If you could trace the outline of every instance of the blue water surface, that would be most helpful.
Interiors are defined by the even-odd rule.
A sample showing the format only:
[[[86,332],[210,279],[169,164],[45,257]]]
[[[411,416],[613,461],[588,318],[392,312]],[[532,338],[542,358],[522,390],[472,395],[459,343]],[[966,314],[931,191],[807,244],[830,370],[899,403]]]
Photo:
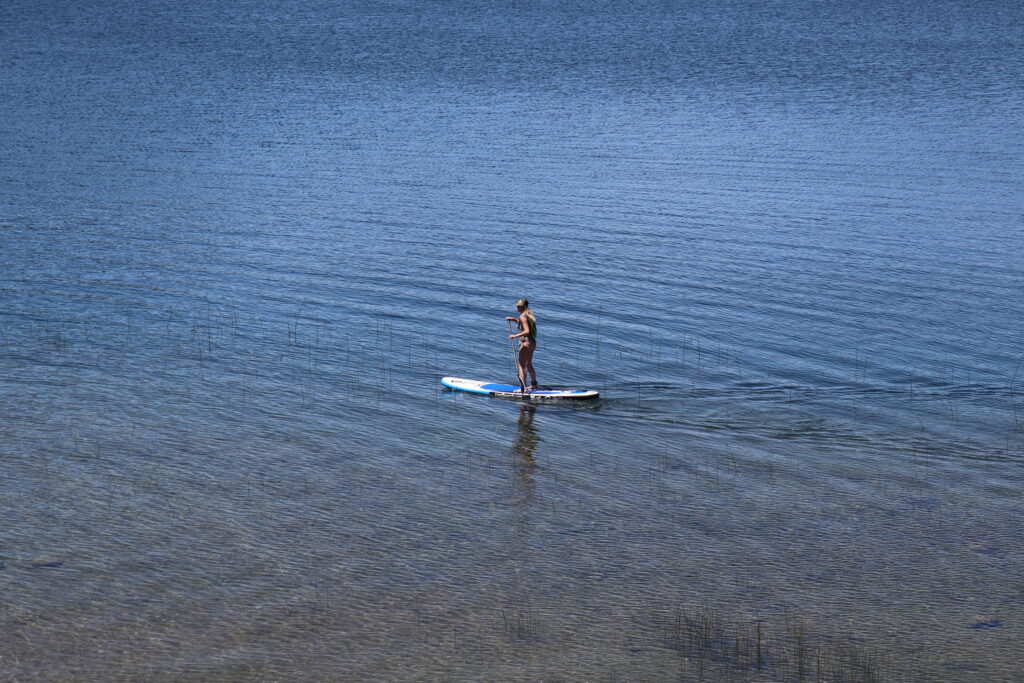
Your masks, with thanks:
[[[0,8],[0,557],[1,676],[21,680],[544,680],[678,680],[681,657],[666,644],[656,616],[686,605],[714,605],[741,623],[796,614],[823,640],[849,638],[926,670],[931,680],[1010,680],[1024,657],[1024,521],[1019,494],[1024,478],[1024,277],[1023,8],[1005,0],[826,4],[801,0],[698,2],[316,2],[9,2]],[[444,391],[441,375],[515,382],[505,317],[527,296],[540,324],[536,365],[543,385],[600,389],[599,403],[532,406]]]

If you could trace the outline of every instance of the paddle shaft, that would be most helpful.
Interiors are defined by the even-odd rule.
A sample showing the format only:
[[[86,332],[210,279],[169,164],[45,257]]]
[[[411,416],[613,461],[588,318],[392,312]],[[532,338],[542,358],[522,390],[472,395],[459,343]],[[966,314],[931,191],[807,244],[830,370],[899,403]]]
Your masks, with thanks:
[[[514,372],[519,382],[521,390],[525,392],[524,378],[519,376],[519,371],[515,341],[514,339],[510,339],[512,350]],[[507,321],[510,335],[514,334],[512,327],[512,321]]]

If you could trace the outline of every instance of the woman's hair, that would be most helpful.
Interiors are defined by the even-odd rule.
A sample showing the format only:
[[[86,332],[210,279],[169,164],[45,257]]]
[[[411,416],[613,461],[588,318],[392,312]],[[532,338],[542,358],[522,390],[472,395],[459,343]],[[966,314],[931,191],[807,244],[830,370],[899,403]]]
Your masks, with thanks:
[[[527,316],[532,321],[536,322],[536,318],[534,313],[529,307],[529,301],[525,298],[521,298],[515,303],[516,307],[522,306],[524,309],[523,314]]]

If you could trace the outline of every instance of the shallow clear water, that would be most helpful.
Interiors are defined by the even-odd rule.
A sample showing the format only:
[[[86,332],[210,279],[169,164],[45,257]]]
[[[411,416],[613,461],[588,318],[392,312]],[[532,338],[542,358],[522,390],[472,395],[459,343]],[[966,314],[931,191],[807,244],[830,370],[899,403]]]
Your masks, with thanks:
[[[0,407],[0,616],[6,636],[0,678],[451,680],[656,680],[680,676],[680,660],[659,631],[658,616],[684,605],[712,604],[740,621],[797,614],[822,639],[847,640],[925,668],[932,680],[1011,680],[1024,658],[1024,517],[1020,500],[1024,454],[1024,272],[1021,8],[1012,2],[831,5],[807,2],[645,3],[220,3],[15,3],[0,10]],[[440,375],[509,381],[513,375],[504,317],[526,295],[538,316],[540,382],[601,389],[597,404],[531,407],[442,391]]]

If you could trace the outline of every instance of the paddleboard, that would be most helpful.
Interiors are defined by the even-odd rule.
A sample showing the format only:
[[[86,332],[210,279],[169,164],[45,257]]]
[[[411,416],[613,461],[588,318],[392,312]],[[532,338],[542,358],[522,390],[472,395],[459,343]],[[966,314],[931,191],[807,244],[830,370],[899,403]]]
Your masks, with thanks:
[[[477,394],[524,400],[550,400],[567,399],[571,400],[590,399],[595,399],[599,397],[599,392],[591,390],[575,389],[570,390],[548,389],[538,389],[521,394],[519,385],[512,385],[495,382],[480,381],[451,377],[443,377],[440,383],[451,389]]]

